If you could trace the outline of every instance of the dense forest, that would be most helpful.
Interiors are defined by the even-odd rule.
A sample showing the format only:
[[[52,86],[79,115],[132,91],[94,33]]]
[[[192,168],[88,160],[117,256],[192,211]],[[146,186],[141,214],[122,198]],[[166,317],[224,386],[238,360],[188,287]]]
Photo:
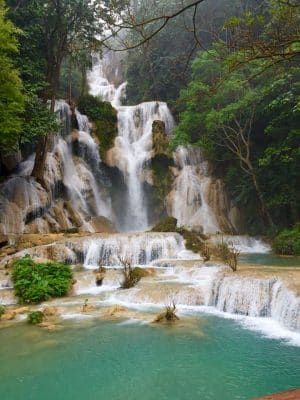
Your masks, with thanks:
[[[86,0],[43,1],[39,0],[0,0],[0,127],[1,179],[5,180],[13,171],[19,160],[34,149],[36,154],[32,175],[42,184],[45,158],[53,133],[57,131],[58,125],[54,110],[55,99],[62,98],[67,100],[73,110],[77,104],[87,104],[87,72],[92,64],[92,54],[111,48],[120,60],[123,77],[128,83],[126,105],[155,99],[168,102],[177,122],[170,145],[174,149],[179,145],[200,146],[214,166],[214,174],[224,179],[232,200],[245,216],[246,230],[252,234],[261,234],[273,237],[283,230],[282,237],[287,237],[287,252],[300,252],[299,226],[300,198],[300,8],[298,0],[278,0],[182,1],[149,0],[132,2],[120,1],[91,2]],[[114,138],[114,129],[109,129],[103,141],[110,143]]]

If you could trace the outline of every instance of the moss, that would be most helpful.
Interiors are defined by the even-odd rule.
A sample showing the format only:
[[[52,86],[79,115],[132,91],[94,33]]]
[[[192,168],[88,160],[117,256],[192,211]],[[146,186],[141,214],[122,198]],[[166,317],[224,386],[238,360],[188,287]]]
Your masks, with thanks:
[[[117,122],[113,122],[108,120],[103,119],[101,120],[96,120],[95,123],[95,130],[94,132],[98,138],[100,143],[100,154],[101,158],[105,160],[108,149],[109,150],[113,147],[115,139],[118,135],[118,131]]]
[[[94,132],[98,138],[100,143],[100,154],[102,159],[105,159],[107,151],[113,146],[116,137],[118,133],[117,118],[117,111],[112,106],[109,102],[103,102],[97,97],[91,95],[87,95],[81,97],[78,102],[77,106],[79,111],[87,116],[94,124],[95,129]]]
[[[168,217],[161,221],[151,229],[154,232],[176,232],[177,226],[177,219],[169,216],[170,217]]]
[[[273,242],[273,249],[277,254],[284,255],[300,255],[300,223],[295,225],[295,227],[291,229],[287,229],[283,231],[278,235],[275,238]]]
[[[205,235],[197,233],[193,231],[190,231],[185,228],[181,227],[177,227],[177,219],[173,217],[167,217],[156,225],[152,230],[154,232],[176,232],[182,235],[185,240],[185,245],[187,249],[192,251],[196,253],[204,254],[205,258],[207,258],[207,250],[204,242],[207,238]]]

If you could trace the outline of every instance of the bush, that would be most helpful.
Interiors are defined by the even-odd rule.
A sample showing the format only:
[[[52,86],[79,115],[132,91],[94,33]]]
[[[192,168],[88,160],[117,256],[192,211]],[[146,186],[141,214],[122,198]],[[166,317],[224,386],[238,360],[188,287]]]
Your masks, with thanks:
[[[128,289],[133,287],[140,281],[142,277],[144,277],[148,275],[147,271],[139,267],[132,267],[132,263],[130,259],[125,257],[126,258],[118,257],[119,260],[123,267],[123,280],[121,284],[121,288],[124,289]]]
[[[223,262],[229,266],[234,272],[237,270],[237,266],[238,262],[239,252],[231,243],[227,243],[222,240],[223,241],[217,244],[216,244],[213,250],[216,257],[220,258]]]
[[[154,322],[174,322],[177,320],[179,320],[179,318],[176,314],[176,306],[174,301],[173,301],[169,303],[171,304],[166,305],[165,310],[157,316]]]
[[[0,320],[3,314],[4,314],[6,310],[4,306],[2,305],[0,305]]]
[[[275,238],[273,242],[273,249],[277,254],[286,255],[300,255],[300,224],[297,224],[294,228],[290,229],[287,229],[283,231],[277,236]]]
[[[15,293],[21,303],[39,303],[50,299],[54,297],[61,297],[67,294],[72,281],[72,274],[70,266],[65,264],[52,262],[42,263],[35,263],[28,255],[18,260],[13,264],[12,279],[14,283]]]
[[[43,312],[39,311],[34,311],[30,313],[29,313],[27,317],[28,324],[29,323],[35,325],[39,324],[43,321],[44,317],[44,316]]]

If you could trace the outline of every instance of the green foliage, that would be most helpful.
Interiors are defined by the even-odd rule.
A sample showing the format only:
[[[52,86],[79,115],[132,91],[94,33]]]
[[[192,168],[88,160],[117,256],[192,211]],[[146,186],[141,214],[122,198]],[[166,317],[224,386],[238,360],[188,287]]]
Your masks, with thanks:
[[[56,132],[59,126],[57,120],[55,113],[51,113],[48,107],[38,96],[33,93],[29,93],[26,99],[25,108],[23,115],[23,123],[21,132],[20,143],[32,143],[35,139],[39,137],[47,134],[51,132]]]
[[[4,306],[2,305],[0,305],[0,320],[3,314],[4,314],[6,310]]]
[[[88,116],[90,120],[94,122],[96,127],[96,134],[99,139],[100,143],[100,151],[101,157],[105,159],[106,152],[113,146],[115,138],[118,134],[117,121],[117,112],[112,106],[109,102],[103,102],[97,97],[90,95],[86,95],[79,98],[78,103],[78,110],[82,113]]]
[[[275,223],[282,227],[295,223],[299,215],[300,194],[298,183],[300,179],[300,146],[299,117],[300,87],[299,82],[300,68],[290,64],[267,70],[264,75],[259,74],[263,63],[256,61],[230,73],[227,60],[219,61],[220,43],[208,52],[202,52],[194,62],[192,78],[186,89],[182,90],[179,102],[180,118],[173,140],[173,146],[190,143],[205,148],[206,154],[216,165],[216,173],[223,177],[232,199],[245,213],[247,228],[252,234],[265,233],[267,228],[263,217],[263,210],[267,210]],[[243,128],[248,147],[244,146],[240,133]],[[248,78],[258,75],[249,82]]]
[[[29,324],[36,325],[42,323],[43,319],[44,319],[44,315],[42,311],[32,311],[34,312],[30,312],[27,317],[27,320]]]
[[[28,255],[14,262],[12,274],[12,279],[14,283],[15,292],[21,303],[39,303],[50,299],[54,297],[61,297],[66,295],[70,287],[72,279],[72,274],[70,266],[64,264],[51,262],[43,263],[35,263]]]
[[[294,228],[290,229],[286,229],[276,236],[273,242],[273,247],[274,251],[278,254],[285,255],[300,255],[300,224],[296,224]]]
[[[17,147],[18,139],[21,129],[21,115],[24,109],[24,96],[22,92],[23,88],[19,73],[14,64],[13,59],[18,51],[18,43],[17,36],[20,32],[11,21],[7,19],[7,11],[3,0],[0,0],[0,147],[4,149],[13,150]]]

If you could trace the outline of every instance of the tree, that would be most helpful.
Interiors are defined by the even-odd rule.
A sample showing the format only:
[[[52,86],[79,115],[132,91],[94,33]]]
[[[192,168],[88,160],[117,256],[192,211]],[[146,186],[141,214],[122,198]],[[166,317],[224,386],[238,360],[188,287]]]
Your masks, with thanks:
[[[51,0],[47,1],[37,0],[26,0],[22,1],[10,0],[11,14],[20,26],[30,26],[30,29],[26,28],[27,41],[25,46],[26,52],[26,68],[23,73],[32,81],[37,74],[40,78],[37,90],[45,104],[50,99],[50,110],[53,114],[58,91],[62,64],[67,57],[72,58],[74,53],[83,50],[91,51],[100,47],[101,40],[99,38],[108,23],[113,23],[120,9],[123,1],[115,1],[112,6],[108,6],[108,2],[91,2],[87,0]],[[44,166],[47,154],[52,145],[51,132],[47,132],[47,134],[42,136],[37,145],[35,163],[32,174],[35,178],[43,184]],[[32,63],[31,58],[40,60]]]
[[[254,10],[245,12],[242,16],[233,16],[229,18],[224,27],[227,33],[226,38],[226,45],[229,52],[228,60],[232,70],[239,68],[255,60],[264,60],[261,64],[261,72],[279,63],[296,60],[300,57],[300,5],[298,0],[269,0],[261,2],[261,6]]]
[[[216,173],[223,177],[235,202],[244,209],[250,226],[254,227],[256,233],[265,229],[258,225],[261,220],[265,221],[264,226],[272,226],[274,220],[279,227],[294,224],[299,219],[299,193],[297,183],[299,179],[300,143],[299,120],[299,77],[300,69],[289,65],[279,69],[266,71],[264,75],[256,74],[261,68],[261,61],[257,61],[228,75],[228,65],[224,59],[217,60],[220,53],[218,46],[209,52],[202,52],[193,64],[193,76],[187,88],[182,91],[178,104],[180,118],[173,140],[173,145],[192,143],[201,146],[209,157],[214,161]],[[249,82],[247,76],[257,76]],[[256,219],[255,214],[260,214],[262,218]]]
[[[21,117],[24,107],[24,96],[22,92],[23,87],[19,74],[19,72],[14,65],[13,60],[18,51],[18,43],[17,36],[21,33],[10,20],[7,19],[7,10],[3,0],[0,0],[0,148],[8,150],[14,150],[17,146],[19,135],[21,131],[21,127],[22,121]]]

